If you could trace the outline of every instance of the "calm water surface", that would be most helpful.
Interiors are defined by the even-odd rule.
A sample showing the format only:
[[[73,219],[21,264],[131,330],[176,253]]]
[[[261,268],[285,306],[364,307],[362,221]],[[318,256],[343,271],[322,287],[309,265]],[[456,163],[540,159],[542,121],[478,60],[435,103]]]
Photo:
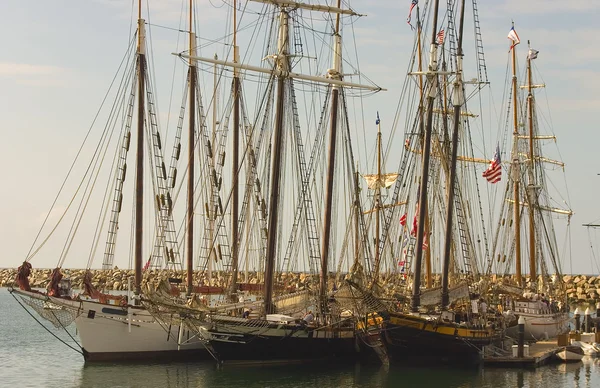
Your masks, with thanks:
[[[403,387],[470,388],[517,387],[521,388],[600,387],[600,359],[588,359],[576,364],[565,364],[551,365],[533,370],[500,369],[460,370],[445,368],[408,368],[397,366],[386,368],[378,366],[352,365],[325,366],[321,365],[289,365],[265,367],[225,367],[218,370],[213,362],[195,363],[148,364],[119,365],[113,364],[84,364],[82,356],[61,343],[45,330],[23,310],[6,289],[0,289],[0,325],[2,332],[0,339],[0,387],[98,387],[225,388],[241,387],[246,388],[262,387],[303,388],[309,387],[330,388],[359,387]],[[67,342],[74,344],[65,332],[48,326],[51,332]]]

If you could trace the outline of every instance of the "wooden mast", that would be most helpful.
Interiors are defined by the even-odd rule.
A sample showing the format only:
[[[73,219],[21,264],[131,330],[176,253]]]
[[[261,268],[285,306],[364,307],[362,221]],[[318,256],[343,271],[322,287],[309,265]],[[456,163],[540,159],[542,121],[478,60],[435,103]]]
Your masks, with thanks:
[[[278,44],[278,49],[276,59],[276,68],[283,72],[278,76],[277,83],[277,90],[275,120],[275,124],[272,138],[271,183],[269,199],[268,227],[267,244],[267,252],[265,268],[264,304],[265,314],[269,314],[274,312],[274,307],[272,300],[274,266],[275,266],[278,214],[279,210],[279,201],[283,131],[285,86],[284,81],[289,70],[288,51],[288,20],[289,16],[286,10],[282,7],[280,13],[280,22]]]
[[[209,248],[210,248],[207,266],[208,274],[208,286],[213,286],[212,277],[213,262],[216,258],[216,253],[214,245],[214,231],[216,215],[216,210],[210,206],[206,206],[207,217],[209,217]],[[218,86],[217,64],[215,63],[213,67],[213,94],[212,101],[213,99],[212,114],[212,123],[211,146],[214,147],[216,137],[217,123]],[[214,190],[210,190],[210,204],[214,203]],[[218,60],[216,52],[213,59]],[[211,169],[214,168],[214,160],[211,165]]]
[[[427,76],[428,83],[427,108],[427,119],[424,136],[421,183],[419,197],[419,215],[417,231],[416,254],[414,273],[412,301],[411,302],[411,311],[417,313],[420,303],[421,267],[422,267],[423,245],[427,204],[427,194],[429,174],[429,163],[431,147],[433,108],[434,101],[437,93],[437,48],[436,35],[439,4],[439,0],[435,0],[433,18],[429,65]]]
[[[532,75],[531,64],[531,58],[528,53],[527,60],[528,82],[528,95],[527,100],[528,104],[529,144],[529,162],[530,162],[528,191],[529,205],[528,213],[529,217],[529,230],[530,258],[529,262],[530,272],[530,282],[536,282],[537,280],[535,238],[535,222],[534,218],[535,204],[535,172],[534,149],[534,136],[533,113]]]
[[[188,170],[186,211],[187,215],[186,219],[187,223],[186,255],[187,269],[187,295],[190,296],[193,289],[193,224],[194,218],[193,214],[194,208],[194,160],[195,138],[195,119],[196,81],[197,77],[196,72],[196,62],[191,57],[189,60],[189,73],[190,77],[189,86],[189,118],[188,141]],[[195,56],[195,34],[192,32],[193,28],[193,0],[190,0],[189,19],[189,46],[190,56]]]
[[[417,22],[417,48],[418,52],[419,92],[420,96],[419,103],[419,135],[423,136],[425,131],[424,126],[423,108],[424,96],[424,86],[422,70],[422,57],[421,40],[422,26],[419,12],[420,10],[418,4],[416,8]],[[432,283],[432,271],[430,250],[429,249],[425,252],[426,282],[426,287],[431,289]],[[429,230],[428,220],[429,218],[427,215],[426,220],[426,231]],[[428,214],[427,210],[424,211]],[[420,148],[423,148],[422,144]]]
[[[143,195],[144,187],[144,129],[145,95],[145,34],[145,22],[141,15],[141,0],[138,0],[138,45],[137,49],[138,57],[138,118],[137,129],[136,172],[135,195],[136,199],[135,210],[135,239],[134,243],[135,247],[134,251],[135,291],[135,303],[139,305],[139,296],[141,292],[143,243],[143,205],[144,199]]]
[[[332,207],[333,192],[336,148],[339,89],[339,85],[332,85],[330,129],[328,160],[327,177],[323,226],[323,240],[321,256],[320,287],[320,306],[322,315],[326,312],[326,300],[329,250],[331,229]],[[328,71],[327,77],[336,80],[341,80],[341,57],[342,53],[340,29],[340,15],[338,12],[336,19],[334,37],[334,45],[333,68]],[[340,8],[341,0],[337,0],[337,8]]]
[[[377,184],[375,194],[375,219],[376,223],[375,234],[375,265],[373,277],[373,284],[377,283],[379,275],[381,258],[379,249],[380,239],[380,221],[379,216],[381,205],[381,135],[379,113],[377,113],[377,125],[378,129],[377,138]]]
[[[458,35],[457,56],[456,54],[457,68],[453,94],[454,116],[452,140],[452,151],[450,162],[449,187],[448,194],[445,239],[443,262],[441,302],[441,307],[443,311],[449,306],[449,278],[450,258],[452,233],[456,176],[456,171],[459,137],[460,115],[461,106],[464,104],[464,98],[462,78],[462,69],[463,53],[462,49],[464,22],[465,0],[462,0]]]
[[[516,45],[512,44],[512,71],[513,75],[512,79],[513,99],[513,122],[514,126],[513,135],[513,149],[512,153],[513,157],[513,170],[514,190],[514,208],[515,230],[515,271],[517,284],[522,287],[521,260],[520,219],[519,198],[520,166],[518,156],[518,122],[517,99],[517,86],[516,63]]]
[[[233,74],[233,139],[232,162],[232,205],[231,216],[232,256],[231,273],[232,271],[231,283],[229,292],[231,297],[237,290],[239,257],[238,217],[239,209],[239,187],[238,183],[239,165],[239,143],[240,119],[239,115],[240,111],[239,106],[239,87],[240,83],[239,76],[239,69],[234,67]],[[239,63],[239,53],[237,43],[237,0],[234,0],[233,15],[233,63]]]

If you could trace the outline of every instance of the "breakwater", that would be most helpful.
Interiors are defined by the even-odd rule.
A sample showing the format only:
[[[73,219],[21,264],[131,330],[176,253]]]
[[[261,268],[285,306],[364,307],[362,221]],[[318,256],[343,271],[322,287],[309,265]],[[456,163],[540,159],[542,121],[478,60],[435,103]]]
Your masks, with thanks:
[[[561,278],[564,284],[562,288],[569,304],[595,304],[600,298],[600,275],[565,275]],[[128,287],[128,278],[133,279],[134,271],[116,268],[108,270],[91,269],[93,286],[100,290],[109,291],[125,291]],[[288,272],[277,275],[276,282],[280,285],[293,290],[301,290],[313,284],[318,284],[318,275]],[[52,269],[38,269],[34,268],[29,278],[31,286],[37,288],[46,288],[49,282]],[[181,290],[184,291],[187,271],[170,271],[167,275],[162,271],[150,269],[144,272],[144,279],[151,279],[157,276],[166,276],[182,279]],[[83,279],[86,269],[62,269],[63,276],[71,279],[73,288],[83,289]],[[0,269],[0,287],[9,287],[13,285],[18,270],[12,268]],[[221,271],[213,271],[210,284],[217,287],[227,287],[230,277],[228,273]],[[251,284],[258,284],[262,282],[261,274],[256,272],[249,272],[247,280],[244,273],[240,274],[239,281]],[[193,278],[195,285],[208,285],[209,281],[207,271],[194,271]],[[511,281],[510,276],[497,277],[493,276],[487,280],[490,285],[500,282]],[[383,274],[381,277],[383,285],[392,283],[393,277],[398,275]],[[440,285],[439,275],[435,275],[434,286]]]

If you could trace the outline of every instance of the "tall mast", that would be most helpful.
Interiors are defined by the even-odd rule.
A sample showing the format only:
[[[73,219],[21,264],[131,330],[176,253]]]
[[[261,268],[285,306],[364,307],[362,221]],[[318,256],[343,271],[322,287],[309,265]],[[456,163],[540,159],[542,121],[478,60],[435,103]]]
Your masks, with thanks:
[[[530,258],[529,262],[530,270],[530,280],[533,282],[537,281],[536,260],[535,237],[535,222],[534,218],[535,204],[535,176],[534,145],[533,105],[532,81],[531,58],[529,54],[527,58],[528,82],[528,98],[527,96],[529,118],[528,122],[529,126],[529,159],[530,163],[528,192],[529,200],[529,228]]]
[[[512,168],[513,172],[514,188],[514,208],[515,230],[515,266],[516,280],[518,285],[522,287],[521,260],[520,221],[519,196],[520,167],[518,155],[518,122],[517,99],[517,86],[516,63],[516,45],[512,45],[512,71],[513,75],[512,79],[513,99],[513,122],[514,126],[513,135],[513,148],[512,152],[513,162]]]
[[[339,89],[339,85],[332,85],[331,111],[330,122],[330,131],[327,174],[323,228],[323,241],[321,257],[320,290],[321,313],[326,313],[326,299],[329,250],[330,242],[333,192],[336,148]],[[333,68],[328,71],[327,77],[337,80],[341,80],[341,58],[342,52],[340,30],[340,16],[339,12],[336,17],[334,40]],[[337,0],[337,8],[340,8],[341,0]]]
[[[455,78],[453,94],[454,118],[452,140],[452,153],[450,161],[450,167],[447,210],[443,264],[441,300],[441,306],[444,311],[449,304],[449,282],[448,278],[449,274],[452,231],[456,177],[456,169],[459,137],[460,113],[461,106],[464,104],[464,97],[462,79],[462,68],[463,54],[462,50],[465,4],[465,0],[462,0],[459,27],[457,54],[456,56],[457,64],[456,78]]]
[[[418,4],[416,8],[417,22],[417,35],[418,65],[419,93],[420,97],[419,102],[419,134],[423,135],[425,130],[424,125],[424,119],[423,114],[424,108],[423,104],[424,100],[424,87],[422,69],[422,47],[421,43],[422,25],[420,17],[420,10]],[[428,289],[432,286],[431,265],[431,259],[430,250],[426,250],[426,262],[425,260],[427,282],[426,284]],[[428,229],[428,216],[426,219],[426,232]]]
[[[421,271],[423,251],[423,244],[425,228],[425,223],[427,207],[427,194],[429,174],[429,163],[431,147],[433,108],[434,101],[437,93],[437,49],[436,34],[439,4],[439,0],[435,0],[433,18],[429,66],[427,76],[428,85],[427,106],[427,119],[423,149],[423,156],[422,163],[423,165],[419,198],[419,215],[417,231],[416,256],[414,272],[413,291],[411,306],[412,312],[417,312],[420,304],[420,297]]]
[[[358,262],[360,254],[360,242],[359,219],[360,204],[359,189],[359,173],[357,168],[355,176],[355,180],[354,184],[355,188],[355,198],[354,205],[355,215],[354,219],[355,239],[355,262]]]
[[[278,52],[275,60],[276,68],[284,73],[278,75],[277,84],[276,111],[275,116],[275,123],[272,140],[271,181],[269,200],[267,254],[265,268],[265,290],[264,299],[265,313],[268,314],[274,312],[274,306],[272,302],[273,280],[273,275],[275,263],[279,201],[282,147],[283,134],[284,102],[285,93],[284,88],[285,73],[289,71],[288,50],[288,20],[289,16],[286,10],[282,7],[280,11],[280,22],[278,44]]]
[[[194,206],[194,160],[195,138],[195,124],[196,76],[196,62],[191,57],[189,60],[189,72],[190,76],[189,89],[189,121],[188,144],[188,170],[187,193],[187,238],[186,242],[187,264],[187,296],[191,295],[193,288],[193,224],[194,218],[193,214]],[[190,56],[195,56],[195,34],[192,32],[193,28],[193,0],[190,0],[189,19],[189,46]]]
[[[141,17],[141,0],[138,1],[138,45],[137,49],[138,57],[138,110],[136,164],[136,184],[135,227],[135,248],[134,252],[135,280],[135,295],[139,296],[141,291],[142,269],[142,257],[143,253],[142,249],[143,241],[143,204],[144,200],[143,196],[144,186],[144,132],[145,90],[145,21]],[[136,298],[134,303],[139,304],[139,299]]]
[[[378,129],[377,138],[377,184],[375,194],[375,219],[376,223],[375,234],[375,265],[373,277],[373,285],[377,282],[379,276],[380,264],[381,259],[379,250],[380,236],[380,224],[379,213],[381,205],[381,139],[381,135],[379,114],[378,113],[377,125]]]
[[[213,242],[214,240],[214,231],[216,215],[216,211],[207,206],[206,211],[209,218],[209,233],[210,249],[208,263],[208,285],[212,287],[212,270],[215,257],[216,254]],[[217,64],[215,62],[213,69],[214,72],[213,77],[213,95],[212,118],[212,124],[211,145],[214,147],[216,137],[217,123],[218,88]],[[214,190],[210,190],[210,204],[214,203]],[[215,52],[214,59],[216,60],[219,58]]]
[[[237,291],[239,252],[238,221],[239,205],[239,187],[238,183],[239,165],[239,133],[240,129],[239,104],[239,69],[234,67],[233,74],[233,96],[234,100],[233,107],[233,139],[232,162],[232,200],[231,221],[232,243],[232,276],[230,288],[230,295],[234,294]],[[237,0],[234,0],[233,13],[233,54],[234,52],[233,63],[239,63],[239,53],[237,43]]]

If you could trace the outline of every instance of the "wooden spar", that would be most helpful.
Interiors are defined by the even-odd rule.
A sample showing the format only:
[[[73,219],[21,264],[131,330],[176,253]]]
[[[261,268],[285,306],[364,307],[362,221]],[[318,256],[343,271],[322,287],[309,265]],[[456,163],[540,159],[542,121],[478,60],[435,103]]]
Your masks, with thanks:
[[[463,53],[462,48],[464,24],[465,0],[462,0],[459,27],[456,61],[457,59],[457,68],[453,94],[454,116],[452,140],[452,151],[450,162],[449,188],[448,193],[445,239],[443,262],[441,302],[441,306],[442,310],[446,310],[449,304],[449,274],[451,246],[455,193],[456,179],[456,171],[459,137],[460,115],[461,106],[464,104],[464,98],[462,80],[462,65]]]
[[[373,273],[373,284],[377,283],[379,275],[381,257],[380,256],[379,246],[380,240],[380,221],[379,216],[381,205],[381,135],[379,113],[377,119],[377,125],[378,129],[377,138],[377,184],[375,194],[375,241],[375,267]]]
[[[429,174],[429,164],[431,145],[433,106],[437,91],[437,54],[436,35],[438,16],[439,0],[435,0],[432,28],[432,36],[431,40],[429,72],[427,76],[429,88],[427,99],[427,121],[425,131],[423,158],[423,166],[421,178],[421,183],[419,199],[419,206],[420,210],[417,230],[416,255],[411,306],[412,312],[417,312],[420,305],[420,297],[421,271],[425,225],[425,221],[427,205],[427,194]]]
[[[519,134],[518,131],[517,93],[516,59],[516,46],[512,45],[512,68],[513,76],[512,80],[513,96],[513,122],[514,126],[513,137],[513,164],[512,168],[514,183],[514,201],[515,237],[515,272],[517,284],[522,287],[521,260],[520,221],[519,198],[519,189],[520,173],[519,171],[517,138]]]
[[[194,207],[194,160],[195,138],[195,124],[196,78],[196,65],[194,59],[189,59],[189,74],[190,78],[189,85],[189,117],[188,140],[188,169],[187,192],[187,200],[186,204],[187,214],[187,227],[186,252],[187,274],[186,280],[187,286],[187,295],[191,296],[193,289],[193,250],[194,246],[193,241],[194,236],[193,231],[194,217],[193,213]],[[193,28],[193,0],[190,0],[189,21],[190,25],[189,44],[190,55],[194,55],[195,51],[195,34],[192,32]]]
[[[422,65],[422,58],[421,39],[422,27],[420,17],[420,10],[418,4],[416,13],[417,19],[417,34],[418,66],[419,92],[420,95],[419,104],[419,135],[423,136],[425,131],[424,124],[424,108],[423,104],[424,100],[424,87]],[[426,250],[426,261],[427,287],[430,287],[432,283],[431,268],[431,259],[430,250]],[[428,230],[428,216],[427,221],[426,230]],[[427,213],[427,209],[420,210]],[[421,144],[421,149],[423,149],[423,144]]]
[[[359,252],[360,242],[359,219],[360,204],[359,181],[359,173],[357,168],[355,176],[355,201],[354,205],[355,211],[354,223],[355,235],[355,263],[359,262],[360,250]]]
[[[327,175],[323,229],[323,238],[321,256],[320,287],[319,291],[320,299],[320,306],[321,314],[327,313],[327,300],[326,296],[328,281],[328,262],[330,242],[332,210],[333,188],[334,184],[333,180],[335,169],[335,162],[337,139],[337,129],[339,90],[338,85],[332,85],[331,112],[329,145]],[[341,80],[341,59],[342,51],[340,31],[340,15],[336,13],[336,20],[334,38],[333,70],[328,73],[330,77],[337,80]],[[338,9],[342,0],[337,0]]]
[[[535,229],[535,205],[536,201],[535,184],[535,174],[534,143],[533,108],[532,79],[531,63],[531,59],[528,54],[527,66],[528,78],[528,95],[527,100],[528,104],[529,128],[529,135],[530,139],[529,144],[529,157],[530,163],[529,176],[528,193],[529,209],[528,213],[529,219],[529,248],[530,258],[529,262],[530,272],[530,278],[534,283],[537,279],[536,260]]]
[[[233,86],[233,114],[232,169],[232,199],[231,222],[231,237],[232,251],[231,274],[230,296],[234,294],[237,290],[239,258],[239,238],[238,234],[239,198],[239,140],[240,123],[239,90],[240,84],[239,73],[239,69],[234,69]],[[239,52],[237,45],[237,0],[234,0],[233,15],[233,49],[234,55],[233,62],[238,63]]]
[[[136,199],[135,210],[134,273],[135,271],[134,292],[136,297],[135,304],[139,304],[139,296],[141,292],[143,243],[143,205],[144,199],[143,195],[144,187],[144,124],[145,100],[145,22],[141,17],[141,0],[140,0],[138,6],[139,15],[138,22],[138,111],[136,161],[136,172],[135,195]]]
[[[267,247],[267,254],[265,266],[265,274],[264,305],[265,315],[274,312],[273,295],[273,276],[275,263],[279,201],[281,170],[282,149],[283,131],[284,107],[284,88],[285,72],[289,71],[288,54],[288,18],[289,16],[285,10],[281,8],[280,15],[280,25],[278,45],[277,67],[283,71],[278,77],[277,82],[277,89],[275,123],[272,140],[271,181],[269,200]]]
[[[214,245],[214,231],[216,215],[215,210],[208,207],[207,212],[207,217],[209,217],[209,246],[210,248],[208,261],[207,265],[208,269],[208,282],[209,286],[212,286],[212,276],[213,260],[216,260],[216,253]],[[217,64],[214,64],[213,85],[213,91],[212,124],[211,145],[214,147],[216,137],[217,123],[218,86],[217,71]],[[210,189],[210,204],[214,203],[214,191]],[[211,169],[214,168],[214,162],[215,158],[211,158]],[[214,59],[216,60],[219,58],[215,52]]]

